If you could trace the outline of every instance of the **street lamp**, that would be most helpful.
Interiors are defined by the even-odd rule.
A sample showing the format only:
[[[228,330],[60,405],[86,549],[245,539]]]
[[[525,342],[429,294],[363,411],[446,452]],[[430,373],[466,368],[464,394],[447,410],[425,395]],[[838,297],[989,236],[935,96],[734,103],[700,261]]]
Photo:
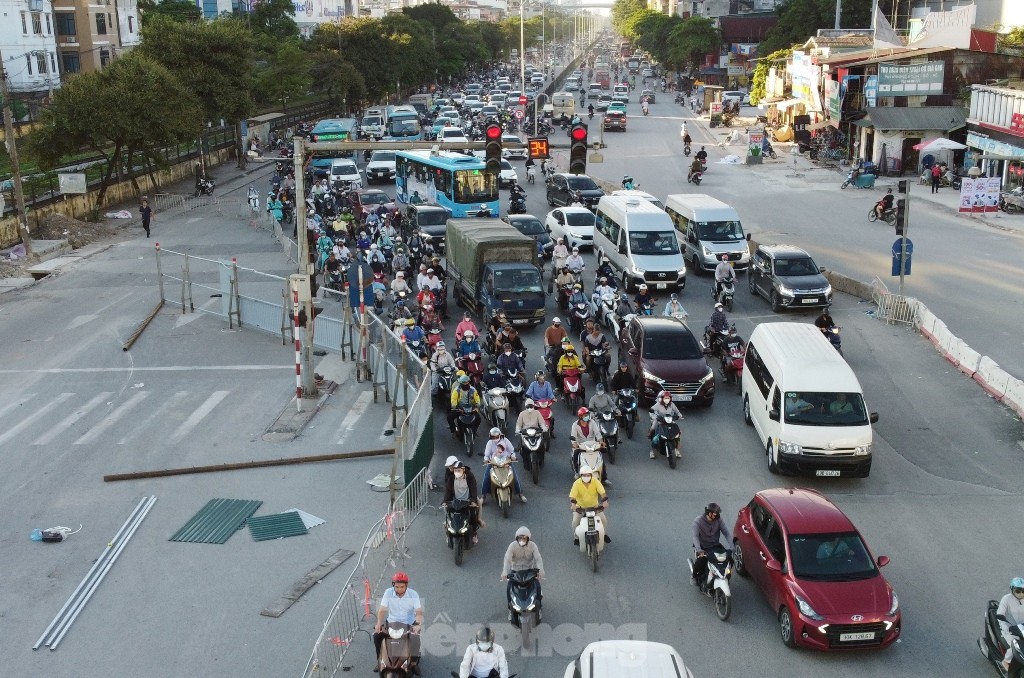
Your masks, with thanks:
[[[520,0],[519,6],[520,22],[520,46],[519,50],[520,70],[520,91],[524,93],[526,89],[525,76],[525,61],[524,38],[524,10],[525,0]]]

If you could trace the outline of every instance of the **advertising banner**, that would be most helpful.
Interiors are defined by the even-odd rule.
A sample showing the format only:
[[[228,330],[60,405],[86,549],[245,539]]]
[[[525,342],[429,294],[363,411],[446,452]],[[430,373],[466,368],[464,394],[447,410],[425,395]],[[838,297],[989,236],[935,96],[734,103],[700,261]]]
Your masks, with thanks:
[[[841,99],[838,82],[831,79],[824,80],[825,90],[825,96],[829,112],[831,119],[837,123],[841,117]]]
[[[878,78],[875,74],[867,77],[864,91],[868,107],[875,107],[876,103],[878,83]]]
[[[1001,177],[975,178],[964,177],[961,183],[959,213],[973,213],[996,212],[998,208],[1001,183]]]
[[[913,96],[942,94],[945,62],[940,61],[932,61],[922,64],[903,65],[879,64],[878,83],[877,96]]]

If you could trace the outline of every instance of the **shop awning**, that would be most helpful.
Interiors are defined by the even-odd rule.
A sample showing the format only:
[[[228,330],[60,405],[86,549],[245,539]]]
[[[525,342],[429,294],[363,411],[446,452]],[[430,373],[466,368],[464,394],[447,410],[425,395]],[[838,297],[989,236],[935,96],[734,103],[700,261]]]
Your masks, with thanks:
[[[866,116],[853,123],[860,127],[871,127],[881,130],[938,130],[947,132],[959,129],[966,125],[966,110],[955,106],[938,106],[936,107],[883,107],[869,108]]]

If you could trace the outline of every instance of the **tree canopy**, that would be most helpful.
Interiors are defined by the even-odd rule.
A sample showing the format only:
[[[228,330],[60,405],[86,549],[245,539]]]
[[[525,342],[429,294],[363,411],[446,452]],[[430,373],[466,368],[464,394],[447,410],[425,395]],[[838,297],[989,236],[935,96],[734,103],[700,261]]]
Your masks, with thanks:
[[[803,43],[816,34],[818,29],[835,27],[835,0],[785,0],[775,7],[775,12],[779,18],[778,23],[767,32],[758,49],[758,54],[767,54]],[[871,27],[871,2],[844,2],[841,9],[840,24],[843,29]],[[894,0],[880,0],[880,10],[885,14]]]

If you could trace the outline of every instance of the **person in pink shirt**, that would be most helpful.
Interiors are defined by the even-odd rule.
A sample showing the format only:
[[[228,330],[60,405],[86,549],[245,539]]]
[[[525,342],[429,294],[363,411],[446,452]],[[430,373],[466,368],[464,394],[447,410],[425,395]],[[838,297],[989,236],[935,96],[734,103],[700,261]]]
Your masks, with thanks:
[[[478,336],[480,332],[472,319],[470,312],[466,311],[463,316],[463,318],[457,326],[455,333],[456,338],[463,337],[467,330],[472,332],[474,336]]]

